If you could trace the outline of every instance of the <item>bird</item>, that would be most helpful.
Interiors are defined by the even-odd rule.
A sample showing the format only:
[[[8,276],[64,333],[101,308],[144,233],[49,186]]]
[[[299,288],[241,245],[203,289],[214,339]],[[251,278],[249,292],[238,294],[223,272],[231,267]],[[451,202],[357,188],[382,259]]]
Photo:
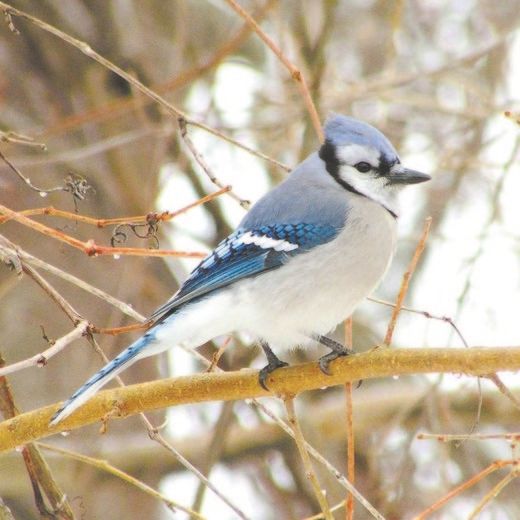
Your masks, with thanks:
[[[330,375],[330,363],[339,357],[348,355],[352,350],[327,336],[341,322],[350,316],[358,304],[374,290],[388,269],[395,250],[398,209],[397,193],[404,187],[430,180],[430,175],[404,167],[394,147],[384,134],[369,124],[349,116],[332,114],[324,124],[324,140],[319,149],[304,160],[278,185],[257,201],[232,233],[226,238],[197,266],[175,294],[150,316],[151,326],[143,335],[95,374],[68,399],[52,418],[50,424],[55,426],[88,400],[111,379],[138,360],[164,351],[177,344],[195,348],[218,336],[245,331],[260,344],[269,363],[259,371],[259,384],[266,389],[269,376],[274,370],[289,365],[273,352],[320,343],[331,350],[319,359],[320,370]]]

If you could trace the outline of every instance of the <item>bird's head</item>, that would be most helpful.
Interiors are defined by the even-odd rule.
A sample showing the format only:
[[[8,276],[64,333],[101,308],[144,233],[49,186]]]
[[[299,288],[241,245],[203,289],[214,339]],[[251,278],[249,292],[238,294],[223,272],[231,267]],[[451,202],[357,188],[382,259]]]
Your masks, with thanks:
[[[432,179],[427,174],[406,168],[402,165],[396,150],[390,142],[380,131],[368,124],[350,117],[339,115],[335,115],[328,119],[325,125],[325,141],[319,152],[319,156],[325,163],[327,171],[341,186],[349,191],[365,196],[383,205],[391,212],[395,214],[395,193],[406,185],[419,183]]]

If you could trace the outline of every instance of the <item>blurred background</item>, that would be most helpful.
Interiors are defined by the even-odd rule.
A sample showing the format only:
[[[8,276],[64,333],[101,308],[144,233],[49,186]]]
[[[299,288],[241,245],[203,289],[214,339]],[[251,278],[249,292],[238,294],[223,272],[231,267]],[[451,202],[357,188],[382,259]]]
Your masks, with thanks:
[[[520,187],[518,111],[520,107],[520,2],[424,0],[245,0],[240,2],[304,75],[322,120],[333,111],[365,119],[388,135],[408,167],[431,173],[433,180],[403,193],[399,223],[400,244],[393,265],[375,297],[393,302],[427,216],[433,217],[431,234],[407,298],[407,307],[454,320],[469,346],[519,345],[520,279]],[[70,174],[84,177],[92,188],[78,205],[79,214],[103,218],[142,215],[154,210],[177,210],[216,189],[181,140],[176,120],[116,75],[57,38],[16,17],[17,35],[4,22],[0,27],[0,130],[23,133],[47,145],[47,150],[0,142],[0,151],[39,187],[57,186]],[[14,0],[10,3],[84,41],[195,119],[292,168],[320,145],[296,84],[277,58],[223,0]],[[479,404],[477,380],[463,377],[414,376],[364,382],[354,393],[357,487],[386,518],[410,518],[497,459],[511,459],[511,445],[503,440],[469,441],[456,445],[416,439],[419,432],[468,434],[475,426]],[[272,421],[244,402],[187,406],[149,415],[157,426],[167,420],[163,435],[251,519],[306,518],[319,511],[293,442]],[[11,221],[0,232],[33,255],[100,288],[147,316],[174,292],[198,260],[103,256],[95,259]],[[104,436],[95,425],[49,442],[111,463],[212,520],[238,517],[147,434],[138,418],[111,422]],[[70,458],[44,452],[55,479],[69,499],[77,518],[187,518],[121,480]],[[41,333],[56,339],[71,330],[68,319],[31,280],[0,266],[0,352],[8,364],[35,354],[48,347]],[[87,342],[81,339],[51,360],[44,369],[30,368],[8,378],[18,408],[25,412],[64,399],[103,363]],[[187,128],[196,148],[222,184],[230,184],[239,197],[253,202],[287,175],[287,170],[191,125]],[[205,252],[227,235],[246,212],[230,195],[225,195],[159,227],[160,247]],[[297,406],[307,439],[343,473],[346,459],[344,388],[334,388],[298,396]],[[429,319],[422,313],[401,313],[392,346],[426,347],[463,346],[447,319]],[[17,519],[38,518],[32,488],[19,452],[0,456],[0,495]],[[101,328],[134,323],[120,311],[63,279],[41,272],[82,316]],[[0,167],[0,203],[18,211],[50,205],[74,212],[73,198],[61,192],[42,199],[1,162]],[[490,383],[482,380],[482,411],[477,433],[518,432],[520,411]],[[175,347],[168,355],[139,362],[123,375],[127,383],[205,370],[194,357]],[[365,350],[382,341],[392,308],[367,300],[354,315],[355,350]],[[488,476],[430,517],[465,519],[506,471]],[[264,365],[263,355],[242,336],[233,339],[219,365],[227,370]],[[483,519],[520,519],[519,484],[515,480],[477,516]],[[50,217],[34,217],[80,239],[109,245],[112,231]],[[317,468],[331,505],[342,501],[345,493],[331,474]],[[97,337],[105,353],[111,358],[133,339],[133,335]],[[320,352],[295,352],[290,361],[316,360]],[[126,246],[154,246],[129,232]],[[199,349],[209,359],[225,337]],[[283,418],[284,413],[276,399],[263,400]],[[517,376],[502,378],[518,396]],[[371,518],[358,503],[355,518]]]

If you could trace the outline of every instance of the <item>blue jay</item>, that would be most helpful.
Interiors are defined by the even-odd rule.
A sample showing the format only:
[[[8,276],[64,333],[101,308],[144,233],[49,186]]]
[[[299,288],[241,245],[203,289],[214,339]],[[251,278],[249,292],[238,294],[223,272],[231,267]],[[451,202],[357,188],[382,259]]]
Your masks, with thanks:
[[[243,330],[258,339],[269,363],[259,372],[259,384],[267,389],[267,376],[276,369],[288,365],[277,357],[271,348],[284,349],[319,342],[332,350],[320,358],[319,365],[328,374],[330,362],[350,351],[325,335],[351,315],[355,308],[378,284],[389,266],[395,248],[397,211],[396,194],[403,186],[430,180],[429,175],[403,167],[395,149],[382,133],[370,125],[350,117],[334,114],[325,124],[325,140],[318,153],[311,154],[279,185],[259,200],[240,223],[237,230],[220,243],[196,268],[174,296],[151,315],[152,326],[146,333],[93,376],[67,400],[51,421],[52,426],[67,417],[117,374],[138,360],[162,352],[176,344],[196,347],[220,335]]]

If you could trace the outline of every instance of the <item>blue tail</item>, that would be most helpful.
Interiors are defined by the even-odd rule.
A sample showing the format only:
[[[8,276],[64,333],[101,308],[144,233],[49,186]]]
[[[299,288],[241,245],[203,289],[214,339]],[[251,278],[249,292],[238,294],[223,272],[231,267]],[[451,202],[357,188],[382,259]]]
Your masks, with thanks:
[[[94,375],[69,398],[59,410],[55,413],[50,422],[51,427],[55,425],[70,415],[75,410],[88,400],[103,386],[119,373],[129,367],[134,362],[141,357],[146,357],[142,355],[142,350],[155,339],[155,334],[147,333],[126,349]]]

